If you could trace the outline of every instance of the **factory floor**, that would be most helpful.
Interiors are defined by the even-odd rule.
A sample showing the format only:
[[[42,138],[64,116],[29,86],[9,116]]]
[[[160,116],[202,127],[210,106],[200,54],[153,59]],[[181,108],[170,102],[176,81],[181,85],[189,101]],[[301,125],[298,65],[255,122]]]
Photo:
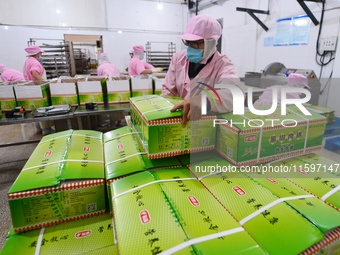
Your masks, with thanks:
[[[0,149],[0,252],[5,242],[7,233],[11,225],[11,219],[7,199],[7,193],[26,162],[36,147],[37,143],[29,144],[5,147]],[[20,124],[16,125],[0,126],[0,144],[18,142],[41,139],[42,135],[35,134],[34,123],[29,123],[27,124]],[[333,152],[323,148],[317,153],[335,161],[340,163],[340,151]],[[108,130],[100,130],[104,132]]]

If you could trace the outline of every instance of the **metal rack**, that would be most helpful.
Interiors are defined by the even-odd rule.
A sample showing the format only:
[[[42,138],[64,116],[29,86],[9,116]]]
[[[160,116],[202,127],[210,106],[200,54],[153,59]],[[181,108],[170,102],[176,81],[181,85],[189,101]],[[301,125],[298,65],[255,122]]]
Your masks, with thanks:
[[[45,53],[41,56],[42,59],[41,63],[45,69],[46,71],[47,79],[58,78],[56,77],[63,76],[69,76],[70,74],[70,62],[69,45],[64,43],[63,44],[57,45],[49,45],[43,44],[43,45],[39,47],[43,49]]]
[[[158,67],[163,68],[164,71],[167,71],[173,55],[176,51],[176,46],[174,43],[170,42],[147,42],[146,47],[146,61],[151,64],[155,67]]]
[[[76,71],[77,74],[85,74],[90,68],[91,59],[90,54],[89,52],[83,49],[79,48],[74,48],[74,56]]]

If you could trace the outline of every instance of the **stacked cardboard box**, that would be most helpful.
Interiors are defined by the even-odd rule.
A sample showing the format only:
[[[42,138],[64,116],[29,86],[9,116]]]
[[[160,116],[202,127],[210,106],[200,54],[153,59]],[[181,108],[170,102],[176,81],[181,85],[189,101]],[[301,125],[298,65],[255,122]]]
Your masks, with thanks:
[[[107,99],[108,104],[117,103],[128,103],[131,96],[130,87],[130,78],[128,77],[119,77],[121,78],[116,77],[111,80],[110,79],[106,81]]]
[[[102,144],[102,132],[80,130],[76,131],[70,130],[46,136],[44,136],[34,151],[10,189],[8,193],[8,198],[13,227],[15,232],[20,232],[30,230],[81,218],[105,213],[106,208],[103,153]]]
[[[178,97],[163,97],[156,95],[149,96],[144,96],[134,97],[130,99],[131,111],[131,122],[133,127],[138,133],[144,147],[148,154],[148,158],[159,158],[172,156],[194,152],[213,150],[215,146],[215,140],[216,130],[213,126],[213,120],[216,116],[203,116],[199,121],[190,121],[184,128],[182,125],[182,111],[171,112],[170,110],[175,105],[185,100]]]
[[[64,105],[77,106],[78,104],[78,96],[77,92],[76,83],[72,82],[64,82],[60,83],[50,83],[50,85],[51,101],[52,105]]]

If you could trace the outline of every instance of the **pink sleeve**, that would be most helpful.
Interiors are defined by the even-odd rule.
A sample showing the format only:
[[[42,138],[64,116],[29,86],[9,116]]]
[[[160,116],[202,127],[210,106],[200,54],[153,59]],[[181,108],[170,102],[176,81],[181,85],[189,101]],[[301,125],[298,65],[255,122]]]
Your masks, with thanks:
[[[176,84],[176,78],[175,65],[176,59],[175,61],[176,55],[174,55],[174,56],[171,60],[168,71],[166,75],[164,83],[162,86],[162,96],[179,96],[177,91]]]
[[[145,62],[144,65],[145,69],[151,69],[156,68],[154,66],[150,64]]]

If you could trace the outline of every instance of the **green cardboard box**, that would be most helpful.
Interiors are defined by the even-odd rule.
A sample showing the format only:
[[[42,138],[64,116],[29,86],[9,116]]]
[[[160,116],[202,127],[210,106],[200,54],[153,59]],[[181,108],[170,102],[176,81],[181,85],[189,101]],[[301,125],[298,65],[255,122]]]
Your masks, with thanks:
[[[17,102],[17,106],[22,106],[24,107],[26,111],[30,111],[40,107],[46,107],[51,105],[50,100],[50,93],[49,84],[47,83],[39,85],[33,85],[29,83],[28,84],[16,85],[14,85],[14,89],[16,97]]]
[[[304,154],[312,152],[321,149],[324,131],[327,119],[323,116],[309,109],[311,116],[305,115],[295,106],[287,106],[287,115],[281,115],[281,110],[279,106],[274,113],[264,116],[259,116],[247,111],[244,115],[234,115],[230,113],[222,115],[221,118],[228,122],[217,125],[217,136],[216,149],[221,156],[225,158],[233,164],[239,166],[250,165],[272,161]]]
[[[284,202],[274,195],[267,189],[263,187],[242,173],[234,166],[222,158],[214,158],[201,162],[195,163],[190,165],[190,169],[203,184],[213,195],[235,218],[268,254],[283,255],[294,255],[302,252],[323,239],[323,233],[314,225]],[[208,174],[204,170],[212,166],[220,166],[224,171],[217,173]]]
[[[273,166],[290,166],[289,171],[282,174],[281,175],[302,188],[306,190],[310,193],[318,197],[323,201],[333,206],[339,210],[340,208],[340,180],[339,175],[340,167],[340,163],[330,160],[322,160],[323,157],[313,154],[305,155],[293,158],[287,159],[277,162],[270,164]]]
[[[245,230],[196,178],[192,178],[192,176],[187,168],[182,167],[175,169],[165,169],[151,172],[155,177],[156,180],[163,180],[159,184],[169,202],[177,217],[179,222],[193,245],[196,254],[214,255],[221,254],[247,254],[251,255],[260,254],[267,254],[254,240]],[[214,237],[211,235],[217,235]]]
[[[14,92],[14,86],[12,85],[0,85],[0,107],[1,111],[10,111],[14,110],[17,105],[16,104],[16,100]]]
[[[34,255],[38,254],[43,255],[64,255],[69,254],[96,255],[118,255],[117,248],[114,242],[112,219],[108,213],[94,217],[81,219],[77,221],[67,222],[59,225],[51,226],[41,229],[32,230],[27,232],[17,233],[11,228],[1,253],[1,255],[11,255],[15,254],[20,255]]]
[[[44,136],[30,157],[8,192],[8,200],[14,231],[21,232],[77,219],[105,213],[106,206],[105,193],[104,164],[103,157],[102,136],[102,132],[87,130],[70,130]]]
[[[113,78],[112,80],[108,80],[106,81],[107,93],[107,99],[109,104],[116,103],[128,103],[131,96],[130,87],[130,78],[128,77],[122,77],[118,78]]]
[[[91,103],[104,104],[104,99],[101,81],[78,81],[77,84],[78,93],[79,97],[79,104],[81,105],[85,105],[85,103]]]
[[[151,78],[147,75],[141,75],[139,76],[132,77],[130,78],[131,90],[131,96],[134,97],[146,95],[152,95],[153,93],[153,87],[152,78]]]
[[[110,186],[112,195],[113,216],[114,220],[115,236],[117,240],[119,253],[120,255],[143,254],[157,254],[167,250],[186,241],[187,237],[177,219],[175,214],[164,195],[158,183],[149,185],[148,184],[154,181],[154,177],[148,172],[141,172],[112,182]],[[175,254],[186,254],[190,255],[195,254],[191,247],[186,247]]]
[[[77,106],[78,104],[78,96],[77,92],[76,85],[75,83],[70,82],[68,83],[50,83],[50,85],[51,101],[52,105],[64,105]]]
[[[178,97],[163,97],[155,95],[144,96],[134,97],[130,99],[131,112],[131,120],[133,128],[138,132],[140,139],[148,154],[148,158],[159,158],[204,151],[213,150],[215,146],[215,140],[216,130],[213,126],[213,120],[216,116],[203,116],[199,121],[190,121],[184,128],[182,125],[182,111],[170,112],[170,109],[175,105],[185,100]]]
[[[160,95],[162,94],[162,85],[164,84],[165,78],[165,74],[161,75],[163,74],[159,74],[152,76],[153,86],[153,92],[154,90],[153,94]]]

